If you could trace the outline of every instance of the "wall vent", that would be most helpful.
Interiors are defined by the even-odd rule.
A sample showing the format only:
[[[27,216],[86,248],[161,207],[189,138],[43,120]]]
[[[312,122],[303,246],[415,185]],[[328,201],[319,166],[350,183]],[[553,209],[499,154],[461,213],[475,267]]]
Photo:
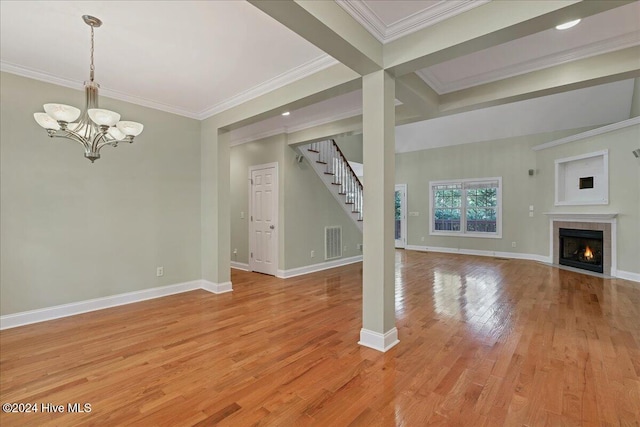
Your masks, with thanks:
[[[325,227],[325,260],[329,260],[338,258],[342,257],[342,230],[340,226],[331,226],[329,227]]]

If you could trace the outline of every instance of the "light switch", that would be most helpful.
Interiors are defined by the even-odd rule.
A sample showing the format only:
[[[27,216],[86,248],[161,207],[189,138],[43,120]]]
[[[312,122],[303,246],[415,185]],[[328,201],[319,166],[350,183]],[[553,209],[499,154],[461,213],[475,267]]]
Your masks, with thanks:
[[[530,205],[529,207],[529,211],[534,211],[534,205]]]
[[[240,218],[243,219],[244,219],[244,212],[240,212]]]

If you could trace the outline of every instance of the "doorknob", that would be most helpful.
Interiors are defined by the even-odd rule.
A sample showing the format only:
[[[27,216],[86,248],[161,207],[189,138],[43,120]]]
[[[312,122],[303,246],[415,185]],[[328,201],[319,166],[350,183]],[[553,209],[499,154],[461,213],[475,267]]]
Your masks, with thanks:
[[[274,225],[270,225],[270,229],[275,229],[275,226]]]

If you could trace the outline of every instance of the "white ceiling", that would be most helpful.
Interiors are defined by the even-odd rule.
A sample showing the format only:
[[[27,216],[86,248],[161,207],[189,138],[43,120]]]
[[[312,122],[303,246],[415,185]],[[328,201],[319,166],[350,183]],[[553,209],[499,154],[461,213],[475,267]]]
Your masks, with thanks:
[[[317,48],[245,1],[89,1],[0,1],[0,58],[3,71],[8,71],[80,89],[88,78],[90,29],[81,18],[85,13],[103,20],[103,25],[95,30],[95,55],[96,79],[103,89],[100,94],[195,118],[204,118],[331,65],[336,62]]]
[[[633,46],[640,44],[640,3],[636,2],[586,18],[579,25],[564,31],[559,31],[554,28],[487,49],[453,59],[419,71],[418,74],[439,94],[447,93],[568,62]]]
[[[4,1],[0,2],[0,70],[80,89],[88,76],[89,30],[80,17],[84,14],[96,15],[105,23],[96,30],[96,80],[102,85],[100,94],[198,119],[205,118],[335,64],[335,60],[246,1],[90,1]],[[586,19],[574,29],[562,32],[552,29],[420,70],[419,75],[435,90],[441,94],[592,55],[640,44],[640,3],[636,2]],[[535,133],[560,126],[591,126],[628,118],[631,88],[627,82],[551,98],[553,104],[542,98],[518,103],[518,108],[534,119],[508,130],[498,116],[516,109],[514,104],[435,119],[399,128],[397,145],[401,151],[439,144],[469,142],[525,132]],[[339,4],[378,39],[385,43],[483,4],[485,0],[434,1],[338,0]],[[359,91],[293,112],[288,118],[276,117],[234,131],[231,139],[237,143],[285,130],[289,132],[332,120],[362,113]],[[466,135],[459,132],[474,117],[479,117],[477,125],[487,129]],[[419,146],[409,130],[422,134],[436,132],[437,136]],[[596,103],[610,107],[579,110]]]
[[[629,117],[634,81],[631,79],[508,104],[417,122],[396,127],[396,152],[407,152],[439,147],[494,140],[584,127],[604,125],[628,119]]]

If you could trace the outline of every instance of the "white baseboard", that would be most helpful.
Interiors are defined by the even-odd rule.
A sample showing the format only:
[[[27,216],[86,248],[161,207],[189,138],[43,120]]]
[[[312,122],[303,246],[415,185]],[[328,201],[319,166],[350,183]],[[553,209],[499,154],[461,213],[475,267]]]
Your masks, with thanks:
[[[99,310],[143,301],[195,290],[202,289],[218,294],[232,291],[231,282],[217,284],[203,280],[196,280],[183,283],[131,292],[77,302],[0,316],[0,330],[22,326]]]
[[[398,332],[396,327],[395,327],[383,334],[363,328],[360,330],[360,340],[357,344],[383,352],[387,351],[399,343],[398,336]]]
[[[406,250],[411,250],[429,252],[450,253],[481,256],[496,257],[514,259],[518,259],[531,260],[543,262],[550,262],[549,257],[541,255],[524,253],[477,250],[457,248],[435,247],[412,245],[407,245]]]
[[[623,271],[618,269],[616,272],[616,277],[626,280],[637,282],[640,282],[640,274],[638,273]]]
[[[231,261],[230,263],[230,267],[234,269],[236,269],[244,271],[249,271],[249,266],[247,263],[243,263]]]
[[[215,294],[219,294],[233,291],[231,282],[216,283],[205,280],[201,280],[201,289],[206,290]]]
[[[521,253],[473,250],[441,247],[434,247],[411,245],[407,245],[406,250],[411,250],[427,252],[452,253],[470,255],[497,257],[515,259],[532,260],[548,264],[552,264],[551,257],[542,255]],[[612,271],[611,275],[615,277],[631,281],[640,282],[640,274],[637,273],[624,271],[618,269]]]
[[[362,255],[352,257],[339,259],[311,265],[287,270],[277,270],[276,277],[281,278],[289,278],[302,275],[320,271],[329,269],[354,263],[361,262],[363,258]]]

